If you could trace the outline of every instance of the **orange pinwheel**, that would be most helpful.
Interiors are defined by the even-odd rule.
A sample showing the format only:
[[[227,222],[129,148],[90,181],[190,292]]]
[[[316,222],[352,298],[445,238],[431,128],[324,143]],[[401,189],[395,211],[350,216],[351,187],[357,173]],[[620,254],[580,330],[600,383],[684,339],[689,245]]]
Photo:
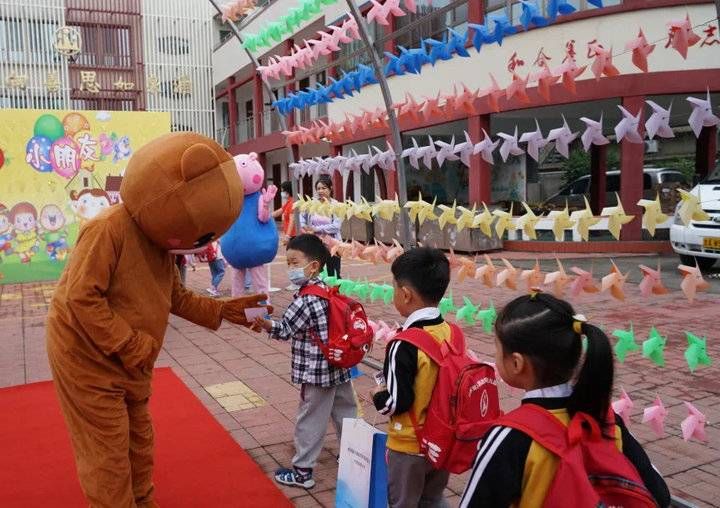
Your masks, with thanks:
[[[547,285],[552,284],[552,291],[555,296],[559,298],[563,297],[566,289],[571,280],[565,271],[564,267],[558,258],[556,258],[558,269],[557,271],[546,274],[544,282]]]
[[[505,258],[500,258],[505,266],[505,268],[499,272],[497,276],[496,283],[498,287],[504,285],[510,289],[515,290],[517,289],[517,284],[519,273],[517,269]]]
[[[528,291],[532,291],[540,288],[544,281],[545,277],[540,268],[539,261],[536,260],[535,266],[529,270],[523,270],[521,273],[521,279],[526,281]]]
[[[486,264],[481,266],[476,270],[474,278],[483,281],[486,287],[492,288],[496,286],[495,279],[496,269],[492,261],[486,253],[484,256]]]
[[[604,292],[610,289],[611,296],[619,300],[624,301],[625,297],[624,290],[624,284],[629,274],[622,274],[614,262],[611,261],[612,267],[609,274],[602,278],[601,285],[601,291]]]

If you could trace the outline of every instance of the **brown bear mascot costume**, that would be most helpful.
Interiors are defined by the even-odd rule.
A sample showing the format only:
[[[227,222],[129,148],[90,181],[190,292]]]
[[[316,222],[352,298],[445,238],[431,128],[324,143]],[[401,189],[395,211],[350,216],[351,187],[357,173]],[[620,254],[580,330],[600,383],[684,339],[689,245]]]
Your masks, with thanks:
[[[220,237],[237,219],[243,204],[243,186],[231,156],[212,140],[194,133],[171,133],[144,145],[129,161],[120,191],[122,203],[111,207],[84,226],[54,295],[48,317],[47,348],[55,385],[74,448],[79,478],[84,492],[92,507],[153,507],[153,431],[148,407],[153,365],[161,349],[170,313],[215,330],[223,319],[247,326],[243,309],[257,306],[265,294],[224,301],[203,297],[183,288],[171,253],[193,253]]]

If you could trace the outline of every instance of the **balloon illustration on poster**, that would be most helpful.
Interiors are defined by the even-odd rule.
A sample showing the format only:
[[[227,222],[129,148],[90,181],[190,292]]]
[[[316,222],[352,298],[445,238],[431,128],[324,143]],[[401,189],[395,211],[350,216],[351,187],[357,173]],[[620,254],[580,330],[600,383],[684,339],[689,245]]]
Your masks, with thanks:
[[[26,162],[34,169],[42,173],[52,172],[53,168],[50,155],[52,143],[50,139],[44,136],[36,135],[29,140],[26,146]]]
[[[83,115],[79,113],[74,112],[67,115],[63,118],[62,123],[64,129],[64,133],[66,136],[73,137],[79,132],[85,130],[90,130],[90,125],[87,119]]]
[[[1,170],[5,162],[5,155],[3,150],[1,148],[0,151],[0,168]]]
[[[78,143],[70,137],[62,137],[54,142],[51,149],[51,160],[53,170],[59,175],[68,179],[72,178],[79,170],[81,162],[79,154],[80,149]]]
[[[65,135],[65,131],[63,125],[58,118],[50,114],[44,114],[39,117],[35,123],[34,128],[34,136],[42,136],[49,139],[50,141],[54,141]]]

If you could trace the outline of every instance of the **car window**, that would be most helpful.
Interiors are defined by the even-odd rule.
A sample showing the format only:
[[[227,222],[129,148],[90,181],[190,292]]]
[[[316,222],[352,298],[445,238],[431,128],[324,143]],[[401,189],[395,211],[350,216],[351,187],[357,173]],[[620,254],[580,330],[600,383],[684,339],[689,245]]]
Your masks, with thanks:
[[[608,175],[606,178],[606,192],[620,192],[620,174],[616,175]]]
[[[643,186],[644,190],[647,190],[652,189],[653,185],[652,177],[648,173],[644,173],[643,178]]]
[[[587,190],[589,179],[587,178],[581,178],[572,184],[572,194],[576,195],[579,194],[585,194]]]
[[[685,183],[686,180],[684,175],[681,173],[671,172],[661,173],[661,183]]]

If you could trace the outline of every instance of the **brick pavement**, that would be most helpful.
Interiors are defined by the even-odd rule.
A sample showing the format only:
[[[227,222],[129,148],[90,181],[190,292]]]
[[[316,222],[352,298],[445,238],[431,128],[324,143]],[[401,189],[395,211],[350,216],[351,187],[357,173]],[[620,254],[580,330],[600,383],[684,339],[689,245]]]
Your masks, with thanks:
[[[628,287],[626,303],[614,301],[603,295],[581,297],[574,303],[577,310],[610,330],[634,323],[638,342],[642,342],[653,324],[668,338],[665,368],[656,367],[637,353],[630,354],[625,364],[617,364],[616,390],[624,388],[634,401],[631,429],[644,444],[656,466],[666,477],[674,494],[702,506],[720,506],[717,495],[720,490],[720,386],[717,367],[720,356],[719,331],[715,324],[718,314],[718,287],[716,282],[710,295],[702,295],[691,305],[675,293],[643,301],[635,284]],[[293,452],[292,433],[299,391],[290,382],[290,345],[267,340],[266,336],[231,325],[224,325],[216,332],[206,330],[172,316],[158,366],[171,366],[241,446],[247,450],[269,476],[278,467],[288,465]],[[44,319],[53,288],[53,284],[0,285],[0,324],[3,330],[0,345],[0,387],[50,379],[44,344]],[[338,444],[331,425],[316,471],[317,486],[309,491],[280,487],[298,507],[333,506]],[[702,368],[691,375],[683,358],[685,329],[708,336],[708,354],[716,360],[715,366]],[[691,401],[708,416],[708,443],[684,442],[680,436],[679,424],[686,414],[682,401]],[[490,299],[499,307],[517,294],[506,289],[486,289],[472,280],[461,284],[453,283],[452,288],[456,302],[466,295],[486,306]],[[653,401],[659,394],[670,413],[666,423],[667,436],[658,440],[648,428],[640,424],[643,409]],[[390,282],[388,267],[349,262],[343,266],[343,276]],[[493,339],[475,326],[466,329],[470,347],[482,356],[493,356]],[[383,421],[368,404],[367,393],[373,382],[369,375],[355,381],[368,420],[382,427]],[[188,271],[188,286],[201,292],[209,284],[209,270],[200,263],[197,272]],[[392,308],[381,304],[366,304],[371,318],[393,322],[400,319]],[[465,483],[465,476],[453,476],[446,493],[452,504],[456,505]],[[273,284],[282,287],[287,285],[283,258],[279,257],[273,268]],[[508,409],[516,403],[519,394],[502,385],[503,406]],[[273,295],[273,303],[280,313],[292,296],[284,290]],[[382,359],[382,346],[373,351],[374,358]]]

